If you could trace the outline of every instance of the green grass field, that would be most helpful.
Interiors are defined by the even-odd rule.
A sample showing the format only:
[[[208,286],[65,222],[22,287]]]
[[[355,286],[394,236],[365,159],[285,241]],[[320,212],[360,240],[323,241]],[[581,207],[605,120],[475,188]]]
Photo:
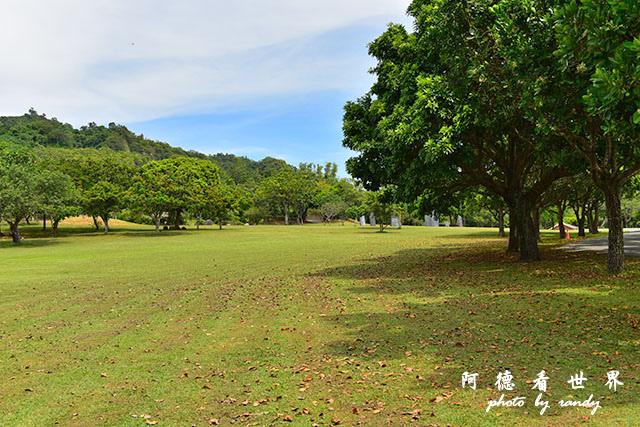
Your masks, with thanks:
[[[0,244],[0,374],[0,426],[80,426],[337,425],[531,426],[536,425],[640,425],[640,262],[628,258],[627,271],[618,277],[607,276],[603,256],[558,252],[556,233],[544,235],[543,262],[524,264],[504,252],[505,241],[495,237],[496,230],[410,227],[378,234],[375,229],[346,226],[264,226],[165,232],[156,237],[147,226],[115,226],[111,236],[65,227],[57,240],[37,232],[37,226],[26,227],[26,241],[18,248],[5,239]],[[540,417],[531,382],[543,368],[550,378],[547,400],[585,399],[592,393],[602,406],[593,416],[590,409],[552,406]],[[498,371],[511,369],[517,389],[504,397],[527,396],[525,408],[495,408],[486,413],[487,400],[501,396],[494,385]],[[619,369],[624,385],[614,394],[605,386],[607,369]],[[477,391],[460,388],[463,371],[479,373]],[[581,370],[588,379],[584,390],[572,390],[566,380]]]

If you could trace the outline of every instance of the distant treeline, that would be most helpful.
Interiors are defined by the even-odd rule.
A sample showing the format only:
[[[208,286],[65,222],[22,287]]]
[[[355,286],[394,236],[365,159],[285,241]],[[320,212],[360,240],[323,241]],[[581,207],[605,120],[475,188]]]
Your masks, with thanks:
[[[105,232],[109,232],[109,219],[115,217],[135,222],[155,224],[157,232],[162,227],[179,229],[186,220],[195,220],[197,225],[209,218],[222,226],[223,222],[258,223],[283,220],[287,225],[293,217],[298,224],[305,224],[310,214],[317,220],[329,221],[365,213],[365,192],[350,179],[337,177],[337,165],[304,163],[294,167],[281,160],[268,157],[259,161],[227,154],[208,155],[175,147],[134,134],[125,127],[112,123],[105,127],[91,123],[78,129],[54,119],[50,119],[32,109],[27,114],[17,117],[0,117],[0,215],[9,225],[14,242],[21,241],[19,226],[21,221],[32,218],[49,219],[55,235],[59,222],[66,217],[81,214],[92,216],[97,229],[101,217]]]

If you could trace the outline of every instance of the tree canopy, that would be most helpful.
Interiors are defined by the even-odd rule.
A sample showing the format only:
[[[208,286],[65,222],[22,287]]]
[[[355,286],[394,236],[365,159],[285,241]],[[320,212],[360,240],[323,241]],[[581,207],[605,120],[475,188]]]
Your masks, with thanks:
[[[372,72],[376,79],[369,92],[357,100],[346,104],[344,118],[344,145],[359,153],[347,162],[348,171],[370,190],[395,185],[397,200],[411,202],[419,199],[424,213],[443,212],[461,203],[462,190],[480,187],[505,201],[511,221],[510,249],[519,251],[522,260],[539,259],[535,219],[543,194],[560,178],[578,173],[589,166],[592,175],[597,172],[596,165],[585,156],[576,155],[576,142],[569,141],[569,131],[578,135],[590,127],[588,117],[594,114],[607,115],[597,126],[596,138],[606,154],[607,138],[611,148],[624,138],[627,147],[636,147],[637,130],[634,123],[637,105],[631,90],[638,85],[636,43],[632,35],[637,35],[637,5],[633,2],[585,2],[500,0],[492,1],[414,0],[407,11],[414,20],[414,31],[410,33],[401,25],[390,25],[386,32],[369,45],[369,53],[378,61]],[[631,165],[620,174],[631,176],[637,172],[638,154],[621,148],[619,152]],[[578,83],[569,79],[588,62],[588,71]],[[605,33],[590,39],[582,36],[592,30]],[[591,43],[602,44],[602,49],[591,49]],[[576,50],[575,44],[585,46],[584,51]],[[563,127],[554,124],[564,119]],[[609,10],[608,3],[617,4]]]

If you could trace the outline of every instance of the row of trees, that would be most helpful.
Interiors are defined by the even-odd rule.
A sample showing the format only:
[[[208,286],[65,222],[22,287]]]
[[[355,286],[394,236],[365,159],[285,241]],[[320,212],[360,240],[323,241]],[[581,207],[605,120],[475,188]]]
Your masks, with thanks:
[[[310,211],[320,215],[324,221],[330,221],[337,218],[345,219],[349,207],[360,206],[364,199],[364,193],[349,180],[336,178],[337,168],[335,164],[330,163],[324,166],[302,163],[297,169],[289,168],[283,169],[277,174],[267,179],[258,187],[257,192],[258,199],[265,201],[276,200],[284,217],[285,225],[289,224],[289,214],[294,213],[297,224],[302,224],[306,221]]]
[[[0,215],[8,224],[15,243],[20,241],[19,221],[36,216],[43,218],[43,227],[49,219],[55,236],[59,222],[67,216],[82,214],[93,216],[95,227],[99,228],[97,217],[103,221],[105,233],[109,232],[111,218],[116,215],[138,221],[150,221],[159,233],[161,225],[178,229],[186,216],[194,220],[199,228],[203,218],[212,218],[222,227],[223,222],[230,220],[257,223],[269,218],[281,217],[287,225],[291,214],[298,224],[305,224],[310,213],[328,222],[336,219],[357,218],[373,213],[381,230],[390,223],[392,213],[408,223],[420,223],[420,204],[394,203],[395,188],[391,185],[377,191],[363,191],[348,180],[336,178],[336,165],[301,164],[298,168],[286,167],[264,181],[254,190],[236,184],[208,160],[181,157],[149,162],[139,167],[126,156],[36,156],[26,148],[0,144]],[[587,175],[557,180],[544,195],[534,213],[534,222],[539,232],[541,214],[548,224],[549,216],[560,225],[560,236],[564,237],[565,212],[571,207],[581,236],[587,224],[592,233],[597,233],[603,196],[591,183]],[[485,192],[469,192],[460,206],[446,210],[452,218],[462,214],[474,226],[498,226],[502,237],[507,223],[511,220],[501,198]],[[631,219],[635,199],[627,199],[625,213]]]
[[[640,169],[640,6],[636,0],[572,0],[413,0],[407,12],[414,20],[414,32],[408,32],[402,25],[390,25],[385,33],[369,45],[369,53],[378,60],[372,72],[377,78],[369,93],[344,107],[344,145],[359,153],[346,164],[350,173],[371,189],[392,186],[396,200],[419,203],[425,212],[445,212],[464,203],[470,192],[481,190],[501,201],[511,220],[509,250],[519,252],[522,260],[538,260],[536,213],[560,192],[558,181],[569,176],[569,188],[579,187],[585,176],[604,198],[609,230],[608,271],[619,272],[624,268],[623,228],[621,198],[623,190]],[[588,203],[579,208],[588,218]]]
[[[223,222],[233,218],[257,223],[273,216],[283,216],[287,225],[291,214],[295,215],[298,223],[303,225],[310,210],[315,210],[327,221],[344,216],[348,207],[359,205],[363,199],[363,192],[346,179],[337,179],[337,165],[301,164],[297,169],[287,165],[254,188],[238,185],[211,161],[192,157],[178,157],[148,162],[139,166],[127,156],[90,156],[83,152],[76,156],[35,156],[33,151],[21,146],[5,143],[0,145],[0,217],[7,222],[14,242],[21,242],[19,224],[22,220],[37,216],[43,218],[45,228],[48,218],[56,235],[59,222],[67,216],[85,214],[93,217],[95,226],[99,227],[97,219],[103,220],[105,234],[109,232],[109,220],[118,213],[142,220],[149,218],[158,233],[162,224],[173,229],[179,229],[186,216],[195,220],[198,228],[204,218],[216,220],[221,228]]]

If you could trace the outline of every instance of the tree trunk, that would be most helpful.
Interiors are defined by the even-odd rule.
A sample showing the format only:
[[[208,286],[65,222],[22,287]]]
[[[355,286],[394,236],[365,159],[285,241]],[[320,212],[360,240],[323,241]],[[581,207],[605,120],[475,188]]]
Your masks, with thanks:
[[[573,208],[573,209],[577,219],[578,225],[578,236],[583,237],[586,235],[585,232],[586,210],[587,212],[586,205],[581,206],[583,207],[577,206]]]
[[[533,209],[533,222],[535,231],[535,235],[537,242],[541,242],[540,227],[540,212],[538,207],[537,207]]]
[[[593,215],[593,207],[591,204],[588,209],[586,211],[586,219],[589,229],[590,233],[593,233],[593,220],[594,222]]]
[[[199,212],[196,226],[197,231],[198,229],[199,231],[202,216],[201,212],[200,214]]]
[[[578,232],[578,236],[580,237],[584,237],[586,236],[585,229],[585,222],[583,217],[582,219],[578,219],[578,228],[579,228]]]
[[[285,225],[289,225],[289,215],[288,204],[285,202],[283,202],[283,207],[285,219]]]
[[[46,231],[46,214],[43,213],[42,220],[43,218],[43,229],[41,230]]]
[[[101,216],[102,220],[103,220],[104,226],[105,229],[104,234],[108,234],[109,230],[109,223],[108,225],[109,220],[109,216],[107,215],[103,216]]]
[[[96,228],[96,231],[100,230],[99,229],[99,227],[96,216],[92,216],[95,228]]]
[[[517,222],[516,221],[516,217],[515,208],[510,206],[509,209],[509,222],[510,220],[509,228],[510,230],[509,235],[509,239],[508,248],[507,252],[512,253],[516,253],[519,251],[518,228]]]
[[[30,216],[27,216],[26,215],[25,220],[28,226],[29,224],[30,226]]]
[[[177,210],[176,208],[175,219],[173,229],[178,230],[180,229],[181,210],[179,207]]]
[[[499,231],[499,237],[503,238],[506,237],[505,228],[505,224],[504,219],[505,215],[504,211],[501,207],[498,211],[498,215],[497,215]]]
[[[384,225],[382,221],[381,221],[379,225],[380,231],[381,232],[383,232],[384,228]]]
[[[590,233],[594,234],[598,234],[599,232],[598,228],[599,218],[599,210],[600,206],[598,201],[594,202],[593,220],[593,224],[591,228],[590,226]]]
[[[52,220],[52,224],[53,236],[56,237],[58,236],[58,231],[59,219],[54,219],[56,220]]]
[[[610,186],[603,190],[605,195],[607,216],[609,232],[608,237],[608,271],[611,273],[620,273],[624,268],[624,242],[621,203],[620,198],[621,192],[621,188],[616,188]]]
[[[558,213],[558,226],[560,235],[560,239],[565,239],[566,237],[566,231],[564,225],[564,209],[563,202],[561,202],[557,205]]]
[[[219,230],[222,230],[222,217],[219,217],[218,220],[219,226]]]
[[[155,232],[156,234],[160,233],[160,225],[161,217],[159,214],[155,219]]]
[[[19,227],[19,219],[14,222],[9,222],[11,236],[14,244],[15,243],[17,244],[21,243],[21,239]]]
[[[532,203],[520,194],[516,194],[514,198],[514,204],[518,234],[518,239],[520,256],[520,260],[525,261],[535,261],[540,259],[536,235],[531,213],[532,213]]]

